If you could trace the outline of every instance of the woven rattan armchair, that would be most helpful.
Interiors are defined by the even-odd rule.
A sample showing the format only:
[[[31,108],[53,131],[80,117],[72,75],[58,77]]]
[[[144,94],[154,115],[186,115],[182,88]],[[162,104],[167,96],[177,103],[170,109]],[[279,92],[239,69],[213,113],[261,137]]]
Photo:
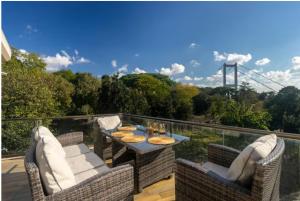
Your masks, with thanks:
[[[118,200],[122,201],[133,200],[134,180],[133,171],[133,167],[129,165],[125,165],[113,168],[108,172],[101,174],[96,175],[74,186],[56,193],[49,195],[46,194],[43,188],[38,166],[37,166],[35,158],[35,144],[33,143],[28,151],[27,151],[24,162],[26,171],[28,176],[31,193],[33,201],[45,201],[49,200],[53,201],[72,200],[80,201],[85,200],[97,200],[114,201]],[[66,146],[71,145],[82,143],[83,139],[83,132],[75,132],[73,133],[65,134],[58,137],[57,138],[62,145],[62,146]]]
[[[176,200],[179,201],[252,201],[279,201],[279,190],[281,170],[281,161],[285,146],[283,139],[278,139],[277,144],[273,151],[265,158],[257,162],[256,167],[251,186],[245,187],[233,182],[231,182],[213,173],[202,168],[200,164],[182,159],[178,159],[176,162],[176,175],[175,179],[176,193]],[[213,163],[229,168],[234,159],[237,157],[240,151],[220,145],[210,144],[208,147],[208,160]]]
[[[119,115],[102,115],[104,116],[94,118],[93,126],[94,136],[94,151],[98,156],[104,160],[111,158],[112,158],[112,139],[104,135],[103,132],[107,130],[114,130],[118,128],[118,127],[122,125]],[[118,118],[119,122],[116,122],[110,125],[108,125],[109,128],[102,127],[99,123],[98,118]]]

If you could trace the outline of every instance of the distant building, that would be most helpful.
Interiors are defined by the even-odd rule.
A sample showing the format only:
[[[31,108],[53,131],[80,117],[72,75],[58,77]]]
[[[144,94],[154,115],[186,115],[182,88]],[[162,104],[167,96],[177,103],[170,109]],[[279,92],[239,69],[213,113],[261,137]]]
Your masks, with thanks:
[[[6,61],[10,60],[12,52],[10,47],[2,30],[1,28],[1,56],[2,62],[5,61]]]

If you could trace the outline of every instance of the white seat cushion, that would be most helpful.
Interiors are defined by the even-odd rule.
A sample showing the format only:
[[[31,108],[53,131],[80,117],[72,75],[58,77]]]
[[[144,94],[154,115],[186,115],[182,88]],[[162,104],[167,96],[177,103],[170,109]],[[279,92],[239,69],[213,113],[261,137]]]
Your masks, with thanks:
[[[70,187],[76,184],[75,178],[73,173],[64,156],[58,151],[57,146],[54,141],[52,137],[48,136],[43,136],[38,142],[36,148],[36,159],[39,169],[43,184],[48,194],[52,194],[60,191]]]
[[[101,166],[105,164],[94,152],[87,152],[89,153],[79,155],[74,157],[66,158],[67,162],[69,165],[74,175],[78,174],[91,169]]]
[[[110,130],[115,129],[118,127],[122,126],[122,123],[118,115],[113,115],[115,116],[98,117],[97,120],[98,124],[100,127],[101,128],[106,130]]]
[[[64,151],[66,155],[65,157],[68,158],[76,156],[90,152],[90,149],[84,144],[83,143],[76,145],[72,145],[63,147]]]
[[[272,135],[267,135],[257,139],[255,142],[247,146],[238,156],[232,163],[228,171],[227,179],[233,181],[237,181],[245,185],[249,183],[255,171],[256,166],[256,162],[268,156],[272,151],[276,145],[277,141],[277,138],[275,134],[270,134]]]
[[[66,155],[61,144],[60,143],[52,133],[49,129],[43,126],[38,126],[40,127],[36,127],[32,130],[34,137],[34,139],[37,143],[43,136],[47,136],[51,138],[52,138],[53,142],[53,143],[57,148],[57,149],[60,153],[62,155],[65,157]]]
[[[90,169],[86,171],[79,173],[75,175],[75,179],[77,184],[98,174],[103,174],[110,171],[110,167],[109,169],[106,165],[102,165],[102,166],[96,168]]]
[[[203,168],[208,171],[211,171],[226,179],[228,170],[228,168],[224,167],[214,163],[210,162],[207,162],[203,164],[202,167]]]

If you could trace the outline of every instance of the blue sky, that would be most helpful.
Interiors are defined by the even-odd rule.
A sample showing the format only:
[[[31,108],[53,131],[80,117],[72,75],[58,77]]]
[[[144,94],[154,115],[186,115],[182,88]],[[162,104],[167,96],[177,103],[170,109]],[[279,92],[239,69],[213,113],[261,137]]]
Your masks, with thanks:
[[[168,75],[175,80],[199,86],[221,86],[221,72],[217,71],[224,62],[237,62],[251,69],[249,71],[240,66],[240,70],[249,75],[239,74],[240,81],[247,81],[260,92],[268,89],[248,78],[254,78],[263,82],[278,91],[281,87],[255,74],[259,73],[269,78],[287,85],[294,85],[300,88],[300,2],[154,2],[2,2],[2,28],[10,44],[19,49],[38,53],[48,63],[48,70],[71,69],[75,72],[90,72],[96,76],[114,73],[118,71],[122,73],[157,72]],[[232,82],[232,74],[228,74],[228,80]]]

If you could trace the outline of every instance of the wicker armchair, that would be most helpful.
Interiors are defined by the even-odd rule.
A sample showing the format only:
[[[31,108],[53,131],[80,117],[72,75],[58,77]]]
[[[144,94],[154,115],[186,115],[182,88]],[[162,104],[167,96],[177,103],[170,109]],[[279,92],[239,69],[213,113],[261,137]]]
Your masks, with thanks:
[[[33,201],[43,201],[52,200],[50,201],[75,200],[79,201],[84,200],[98,200],[113,201],[117,200],[124,201],[133,200],[134,180],[133,171],[133,167],[129,165],[125,165],[110,169],[108,172],[101,174],[96,175],[87,179],[80,183],[72,187],[50,195],[47,195],[44,191],[38,167],[35,160],[35,144],[32,144],[29,150],[27,151],[24,162],[26,171],[28,176],[31,193]],[[72,145],[82,143],[83,139],[83,132],[75,132],[62,135],[57,138],[63,146]]]
[[[175,181],[176,191],[176,200],[179,201],[213,201],[279,201],[279,190],[281,170],[281,161],[285,146],[283,139],[278,139],[277,144],[273,151],[264,159],[258,161],[251,185],[250,187],[243,187],[236,183],[227,180],[210,171],[206,170],[196,163],[182,159],[178,159],[176,163],[176,177]],[[222,145],[210,144],[208,148],[208,160],[213,163],[229,168],[234,159],[239,155],[239,151]]]
[[[113,130],[122,125],[122,123],[118,115],[106,115],[102,117],[97,117],[95,118],[93,123],[94,137],[94,151],[98,156],[104,160],[111,158],[112,158],[112,139],[105,136],[103,133],[104,130]],[[108,125],[108,128],[102,125],[100,125],[99,120],[99,118],[103,118],[101,119],[107,118],[107,119],[112,118],[116,118],[119,120],[116,122],[111,123],[113,124]]]

